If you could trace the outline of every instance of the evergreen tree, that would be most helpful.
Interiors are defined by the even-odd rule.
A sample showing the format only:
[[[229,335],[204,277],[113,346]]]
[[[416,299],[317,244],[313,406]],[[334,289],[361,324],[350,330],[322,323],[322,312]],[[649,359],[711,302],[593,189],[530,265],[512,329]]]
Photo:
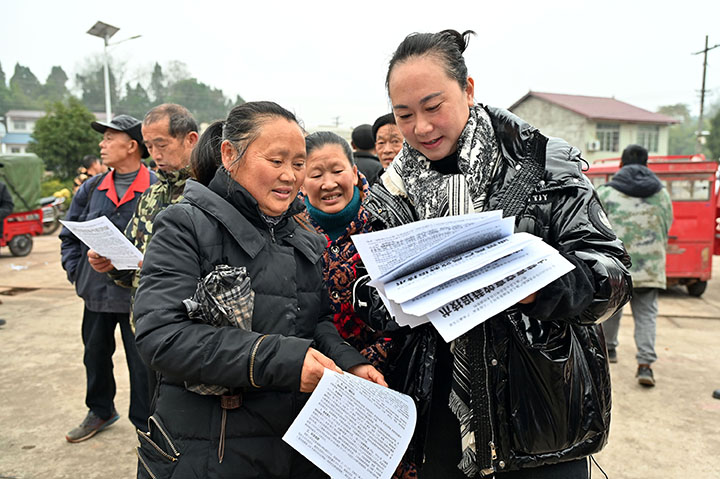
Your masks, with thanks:
[[[709,158],[716,161],[720,161],[720,111],[719,109],[712,118],[711,117],[709,128],[710,133],[706,140],[706,146]]]
[[[150,87],[150,94],[153,104],[157,105],[160,104],[165,103],[167,94],[166,82],[161,66],[156,62],[154,68],[151,78]]]
[[[668,155],[692,155],[695,151],[696,139],[695,132],[697,125],[697,118],[693,118],[690,113],[689,106],[685,104],[663,105],[658,110],[658,112],[676,118],[679,122],[669,127],[668,132],[669,136],[668,147]]]
[[[59,101],[63,101],[69,94],[66,84],[68,80],[68,76],[60,66],[53,66],[50,73],[47,78],[42,90],[44,90],[43,97],[44,101],[52,103]]]
[[[42,95],[43,89],[41,84],[37,78],[28,67],[22,66],[17,62],[14,73],[10,80],[9,86],[10,94],[10,109],[19,109],[36,110],[42,108]]]
[[[126,86],[126,94],[118,103],[114,110],[116,115],[121,113],[128,114],[141,120],[147,112],[152,106],[152,104],[146,91],[138,82],[134,88],[128,83]]]
[[[73,178],[83,156],[90,154],[99,155],[99,147],[100,135],[91,128],[90,124],[95,120],[95,116],[77,98],[70,96],[66,102],[56,102],[51,105],[46,116],[39,119],[36,123],[29,149],[40,157],[45,163],[46,168],[54,173],[59,178],[64,180]]]
[[[0,66],[0,116],[4,116],[5,113],[9,110],[10,94],[9,90],[6,84],[6,77],[1,65]]]
[[[99,68],[81,73],[76,74],[76,82],[81,90],[81,99],[83,104],[92,111],[99,112],[105,111],[105,96],[104,73],[104,69],[101,65]],[[116,105],[120,96],[116,83],[115,75],[112,66],[109,67],[109,77],[111,100],[111,105]]]
[[[228,112],[227,99],[221,90],[213,88],[201,82],[194,78],[190,78],[173,83],[168,88],[168,95],[167,102],[177,103],[182,105],[192,112],[198,122],[207,122],[226,117]]]

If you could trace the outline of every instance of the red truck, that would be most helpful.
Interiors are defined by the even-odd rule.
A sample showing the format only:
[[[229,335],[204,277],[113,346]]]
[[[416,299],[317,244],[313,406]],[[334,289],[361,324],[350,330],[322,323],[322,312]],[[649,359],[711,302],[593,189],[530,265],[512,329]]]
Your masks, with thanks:
[[[666,258],[666,271],[668,286],[679,284],[685,285],[690,295],[699,297],[703,294],[711,277],[713,254],[720,254],[720,235],[716,231],[716,218],[720,217],[720,198],[717,192],[717,180],[718,162],[706,160],[703,154],[688,156],[649,156],[648,166],[659,178],[665,186],[672,200],[674,216],[670,232]],[[619,168],[620,158],[609,158],[595,161],[586,173],[595,187],[608,182]]]

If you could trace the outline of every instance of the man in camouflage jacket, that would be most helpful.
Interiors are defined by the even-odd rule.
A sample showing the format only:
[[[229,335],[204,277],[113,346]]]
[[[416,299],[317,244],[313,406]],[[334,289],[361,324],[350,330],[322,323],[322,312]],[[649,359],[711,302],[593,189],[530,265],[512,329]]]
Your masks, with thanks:
[[[647,166],[648,151],[640,145],[630,145],[622,153],[621,168],[609,183],[599,187],[597,191],[606,209],[611,224],[631,256],[632,264],[630,268],[634,289],[631,305],[635,326],[634,337],[637,349],[638,381],[643,386],[652,387],[655,383],[651,365],[657,358],[655,351],[656,320],[658,309],[658,290],[666,288],[665,264],[668,235],[673,216],[672,204],[668,193],[659,179]],[[622,309],[603,323],[610,361],[616,362],[617,337]]]
[[[150,110],[143,119],[142,130],[144,142],[151,156],[158,166],[158,182],[146,190],[139,199],[136,209],[125,230],[126,237],[144,254],[153,233],[153,224],[157,215],[168,206],[181,201],[186,181],[190,176],[190,155],[198,139],[198,130],[197,123],[187,109],[177,104],[162,104]],[[100,257],[92,265],[97,272],[106,272],[117,285],[132,289],[131,299],[134,299],[134,294],[139,284],[140,270],[116,270],[106,258]],[[135,326],[131,308],[131,327]]]

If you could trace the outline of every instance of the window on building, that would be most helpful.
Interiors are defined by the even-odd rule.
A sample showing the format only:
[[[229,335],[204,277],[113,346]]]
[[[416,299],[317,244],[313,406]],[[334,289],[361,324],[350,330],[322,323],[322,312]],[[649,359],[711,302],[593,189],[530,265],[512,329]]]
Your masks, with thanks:
[[[608,151],[615,152],[619,151],[619,142],[620,128],[619,124],[605,124],[601,123],[597,125],[597,138],[600,143],[600,151]]]
[[[21,153],[21,148],[19,147],[11,147],[11,153]]]
[[[637,139],[637,144],[638,144],[646,148],[649,152],[658,153],[659,135],[659,126],[646,125],[642,125],[638,126]]]
[[[27,126],[27,124],[25,120],[13,120],[14,129],[17,130],[26,130]]]

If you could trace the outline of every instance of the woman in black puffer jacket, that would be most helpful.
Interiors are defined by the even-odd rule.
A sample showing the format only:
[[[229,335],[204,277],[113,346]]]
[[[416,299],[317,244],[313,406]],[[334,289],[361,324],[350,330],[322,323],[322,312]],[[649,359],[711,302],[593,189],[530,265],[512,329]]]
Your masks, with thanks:
[[[411,34],[400,45],[391,59],[386,83],[394,113],[405,140],[402,150],[372,190],[366,209],[372,214],[374,227],[390,227],[422,219],[494,210],[515,218],[516,230],[532,233],[557,249],[576,269],[446,345],[429,323],[414,329],[405,337],[408,347],[394,346],[387,361],[397,369],[385,371],[390,386],[411,394],[419,405],[419,418],[409,455],[418,465],[421,478],[460,478],[469,477],[581,479],[588,476],[587,456],[602,449],[607,440],[610,417],[610,385],[604,340],[599,324],[629,300],[631,288],[628,254],[613,232],[590,182],[582,175],[579,151],[560,139],[550,139],[509,112],[474,104],[474,86],[462,57],[468,35],[449,30],[434,34]],[[399,345],[403,337],[395,336],[392,344]]]
[[[342,369],[384,385],[383,377],[355,350],[341,339],[333,325],[323,284],[321,258],[325,243],[321,236],[300,227],[293,217],[304,208],[295,198],[305,175],[305,144],[302,132],[293,114],[271,102],[252,102],[233,108],[226,121],[211,125],[200,140],[193,161],[211,161],[219,155],[223,164],[207,187],[193,180],[187,183],[183,201],[160,214],[147,252],[135,304],[137,346],[144,360],[162,375],[147,433],[140,433],[138,477],[258,478],[327,477],[290,447],[281,438],[317,384],[325,368]],[[190,320],[182,301],[193,296],[199,281],[219,265],[245,266],[255,295],[251,330],[229,327],[218,328]],[[186,389],[188,384],[220,385],[230,389],[224,396],[204,395]]]

